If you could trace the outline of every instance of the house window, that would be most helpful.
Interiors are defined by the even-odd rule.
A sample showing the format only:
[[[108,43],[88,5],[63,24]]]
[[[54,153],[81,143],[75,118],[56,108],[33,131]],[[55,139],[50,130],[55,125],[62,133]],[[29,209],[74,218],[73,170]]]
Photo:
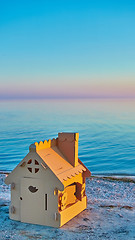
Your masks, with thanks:
[[[33,173],[37,173],[39,170],[39,162],[36,160],[34,160],[30,159],[30,161],[29,159],[27,163],[27,167],[29,171],[29,172]]]

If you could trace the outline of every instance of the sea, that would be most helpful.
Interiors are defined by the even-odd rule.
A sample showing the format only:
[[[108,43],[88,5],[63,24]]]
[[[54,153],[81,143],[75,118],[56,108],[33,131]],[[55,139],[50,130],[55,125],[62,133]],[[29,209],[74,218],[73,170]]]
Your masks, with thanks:
[[[93,175],[112,175],[135,176],[135,99],[57,99],[43,99],[39,100],[1,100],[0,103],[0,172],[11,172],[19,162],[25,157],[29,150],[29,145],[35,142],[56,138],[59,132],[79,132],[79,157],[83,163],[87,166]]]

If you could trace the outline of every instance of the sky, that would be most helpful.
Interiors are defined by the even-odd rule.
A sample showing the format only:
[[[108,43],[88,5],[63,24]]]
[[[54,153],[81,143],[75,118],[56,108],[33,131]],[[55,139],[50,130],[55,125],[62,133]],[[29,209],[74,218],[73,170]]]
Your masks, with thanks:
[[[12,0],[0,0],[0,99],[25,98],[95,98],[118,98],[135,97],[135,0],[51,0],[23,0],[16,1]]]

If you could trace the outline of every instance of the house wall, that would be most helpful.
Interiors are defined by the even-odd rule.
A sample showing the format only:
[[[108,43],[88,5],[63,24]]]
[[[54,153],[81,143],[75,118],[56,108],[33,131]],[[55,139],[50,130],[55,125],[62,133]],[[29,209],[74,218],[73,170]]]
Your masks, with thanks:
[[[42,164],[41,158],[35,153],[31,153],[31,152],[24,158],[23,162],[26,162],[30,159],[35,159],[40,163],[39,167],[39,171],[36,173],[31,173],[27,168],[27,164],[24,166],[20,167],[21,163],[17,168],[16,171],[14,171],[11,178],[9,176],[7,184],[10,182],[11,184],[12,182],[15,184],[15,188],[11,190],[11,202],[9,214],[11,219],[17,220],[21,221],[21,201],[23,201],[24,200],[20,200],[21,194],[21,178],[28,178],[39,179],[42,181],[44,188],[45,194],[47,191],[48,197],[48,209],[45,214],[46,214],[46,219],[48,220],[44,222],[40,222],[39,224],[57,227],[61,226],[60,225],[60,219],[58,209],[58,196],[55,192],[56,195],[54,195],[54,190],[57,189],[63,190],[63,186],[57,178],[53,173],[47,166],[46,170],[41,164]],[[13,205],[15,207],[15,211],[13,214]],[[37,205],[37,210],[41,207]],[[36,213],[36,208],[34,213],[38,214],[38,210]],[[33,223],[38,223],[36,222],[30,222]]]
[[[71,178],[66,181],[63,181],[64,187],[64,191],[59,191],[59,209],[61,210],[65,209],[69,205],[73,204],[77,201],[79,200],[81,201],[83,196],[85,195],[85,185],[84,180],[82,174],[83,173],[80,173]]]
[[[74,204],[60,212],[60,221],[61,225],[59,226],[62,226],[74,217],[80,213],[85,209],[86,209],[87,205],[87,199],[85,195],[82,200],[83,201],[78,201]]]
[[[60,217],[60,221],[61,227],[63,225],[74,217],[81,212],[87,207],[87,198],[85,194],[85,182],[82,173],[78,173],[80,174],[76,175],[70,179],[66,180],[68,181],[63,181],[64,187],[65,187],[64,191],[59,191],[59,198],[60,198],[62,194],[63,196],[62,202],[60,199],[59,201]],[[66,197],[65,201],[64,198],[64,197]],[[75,196],[74,194],[75,192]]]

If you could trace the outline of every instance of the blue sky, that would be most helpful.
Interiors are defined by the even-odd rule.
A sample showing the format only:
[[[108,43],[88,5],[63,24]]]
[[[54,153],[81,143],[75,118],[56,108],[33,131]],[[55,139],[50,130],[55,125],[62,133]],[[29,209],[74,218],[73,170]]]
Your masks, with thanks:
[[[135,97],[135,1],[114,1],[97,1],[62,0],[26,1],[8,1],[0,1],[0,98],[59,97]]]

